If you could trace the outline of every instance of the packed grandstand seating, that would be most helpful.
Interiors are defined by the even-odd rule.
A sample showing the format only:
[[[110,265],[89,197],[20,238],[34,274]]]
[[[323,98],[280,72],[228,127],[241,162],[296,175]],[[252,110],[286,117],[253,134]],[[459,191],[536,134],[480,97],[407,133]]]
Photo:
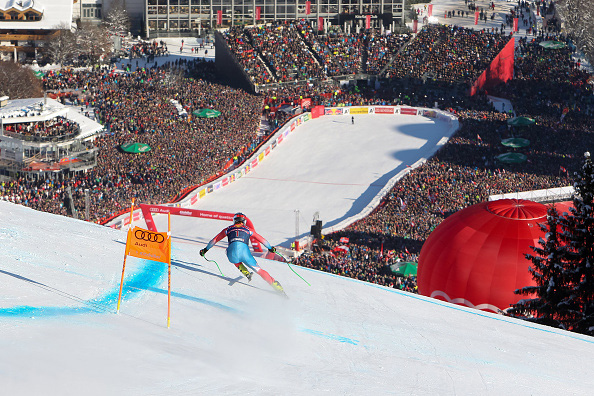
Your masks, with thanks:
[[[65,188],[71,185],[78,210],[84,208],[83,189],[91,189],[92,221],[101,222],[128,206],[132,196],[145,203],[161,203],[173,200],[179,192],[217,176],[231,164],[241,162],[265,138],[257,134],[260,117],[265,117],[274,125],[281,125],[291,115],[267,110],[284,103],[297,105],[302,97],[311,98],[311,105],[347,106],[368,104],[430,106],[437,102],[439,107],[457,114],[461,128],[435,156],[396,183],[371,214],[343,230],[319,240],[316,250],[297,259],[301,265],[415,292],[415,280],[398,278],[389,271],[389,265],[399,260],[415,260],[427,236],[444,218],[460,209],[487,199],[489,195],[570,185],[572,171],[579,169],[583,148],[594,145],[594,124],[590,122],[594,109],[592,76],[571,58],[572,49],[546,50],[538,42],[552,39],[567,42],[568,37],[541,32],[537,37],[520,40],[514,71],[516,78],[488,92],[512,100],[516,114],[534,118],[537,124],[520,130],[508,127],[507,121],[513,114],[495,111],[484,93],[471,97],[458,86],[460,79],[469,84],[506,43],[510,36],[440,25],[424,29],[416,38],[380,37],[369,34],[316,38],[308,25],[281,23],[270,26],[228,31],[227,40],[254,81],[286,81],[295,78],[316,79],[310,86],[279,86],[255,96],[214,81],[213,64],[204,61],[178,62],[126,73],[115,73],[107,69],[69,70],[44,75],[45,89],[85,89],[85,100],[108,130],[95,144],[100,148],[97,167],[86,174],[73,174],[63,179],[39,179],[25,175],[0,185],[2,198],[52,213],[67,214],[62,204]],[[365,70],[377,72],[387,66],[386,56],[394,57],[381,88],[364,86],[345,88],[327,81],[324,71]],[[520,164],[504,164],[493,159],[504,150],[501,139],[521,135],[533,143],[523,150],[530,160]],[[218,119],[181,118],[169,99],[175,97],[188,112],[202,108],[215,108],[223,113]],[[120,152],[116,147],[128,141],[146,142],[154,149],[140,158]],[[372,55],[372,63],[340,63],[349,40],[361,40],[352,58]],[[344,236],[349,237],[349,254],[337,254],[332,252]],[[313,48],[327,69],[314,60],[306,48]],[[192,72],[193,78],[170,78],[181,71]],[[274,75],[268,74],[259,56]]]

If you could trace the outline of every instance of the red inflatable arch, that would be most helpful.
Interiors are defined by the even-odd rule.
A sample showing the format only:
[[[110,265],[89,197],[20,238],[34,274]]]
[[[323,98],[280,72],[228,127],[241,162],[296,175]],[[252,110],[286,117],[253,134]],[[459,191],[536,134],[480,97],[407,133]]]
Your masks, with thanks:
[[[233,221],[234,214],[232,213],[217,212],[193,209],[158,205],[141,204],[140,207],[148,229],[151,231],[157,231],[156,226],[153,219],[152,214],[167,214],[201,218],[207,218],[217,220]],[[253,236],[250,240],[252,244],[252,248],[257,252],[263,252],[261,245]],[[250,219],[246,217],[246,226],[252,230],[256,230],[255,229]]]
[[[532,262],[525,258],[525,253],[534,253],[530,246],[537,246],[539,238],[545,237],[538,224],[546,222],[546,206],[540,203],[516,199],[505,199],[496,201],[480,203],[459,211],[446,219],[432,232],[420,252],[417,279],[420,294],[462,305],[495,312],[506,309],[521,299],[527,297],[514,294],[514,290],[535,284],[528,269]]]

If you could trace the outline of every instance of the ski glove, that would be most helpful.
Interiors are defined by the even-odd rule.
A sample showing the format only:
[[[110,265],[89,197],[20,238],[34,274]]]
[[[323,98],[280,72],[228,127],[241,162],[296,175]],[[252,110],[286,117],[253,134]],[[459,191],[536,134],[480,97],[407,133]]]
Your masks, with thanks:
[[[275,247],[271,247],[269,250],[268,248],[269,252],[273,253],[277,253],[275,252],[277,251]]]
[[[200,255],[204,257],[208,250],[209,249],[204,248],[200,250]]]

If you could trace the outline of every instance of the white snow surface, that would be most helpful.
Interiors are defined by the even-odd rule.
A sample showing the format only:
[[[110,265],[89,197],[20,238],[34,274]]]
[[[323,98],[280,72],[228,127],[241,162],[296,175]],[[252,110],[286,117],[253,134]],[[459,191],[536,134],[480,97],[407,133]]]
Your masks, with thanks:
[[[181,219],[172,220],[171,327],[167,328],[167,265],[128,257],[121,313],[115,314],[127,232],[37,211],[0,201],[0,369],[1,395],[368,395],[376,394],[439,395],[588,395],[594,385],[591,368],[594,364],[594,338],[480,311],[328,273],[292,266],[311,286],[302,281],[287,264],[257,257],[258,263],[283,285],[290,299],[281,298],[257,274],[249,283],[226,259],[222,243],[208,252],[207,258],[216,260],[225,276],[220,274],[215,264],[200,257],[198,252],[226,223]],[[420,132],[431,130],[431,122],[417,126],[420,117],[410,117],[411,127],[373,124],[374,120],[396,119],[389,116],[357,117],[353,127],[348,118],[327,116],[319,121],[336,124],[335,128],[310,121],[288,136],[252,173],[200,201],[199,209],[244,210],[260,233],[277,245],[293,234],[294,209],[301,209],[305,218],[318,209],[325,220],[332,221],[360,208],[380,179],[420,157],[436,143]],[[392,132],[395,143],[362,144],[361,135]],[[355,143],[374,158],[375,174],[365,162],[351,157]],[[324,141],[340,132],[340,139]],[[301,173],[294,170],[296,165],[305,167]]]

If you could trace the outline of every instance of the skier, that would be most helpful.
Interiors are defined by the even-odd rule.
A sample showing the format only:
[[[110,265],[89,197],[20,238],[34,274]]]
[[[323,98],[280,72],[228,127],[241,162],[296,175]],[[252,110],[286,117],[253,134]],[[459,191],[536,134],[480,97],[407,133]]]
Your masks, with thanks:
[[[351,117],[352,124],[354,124],[354,116]]]
[[[243,213],[236,213],[233,218],[234,225],[225,228],[210,241],[204,249],[200,250],[200,255],[204,257],[208,250],[225,237],[227,237],[229,245],[226,250],[228,260],[232,263],[251,281],[252,273],[246,268],[246,264],[251,269],[256,272],[277,291],[284,293],[283,289],[279,282],[275,280],[263,269],[258,265],[249,248],[249,241],[252,236],[265,246],[270,252],[275,253],[277,248],[271,246],[269,242],[256,232],[245,226],[246,218]]]

